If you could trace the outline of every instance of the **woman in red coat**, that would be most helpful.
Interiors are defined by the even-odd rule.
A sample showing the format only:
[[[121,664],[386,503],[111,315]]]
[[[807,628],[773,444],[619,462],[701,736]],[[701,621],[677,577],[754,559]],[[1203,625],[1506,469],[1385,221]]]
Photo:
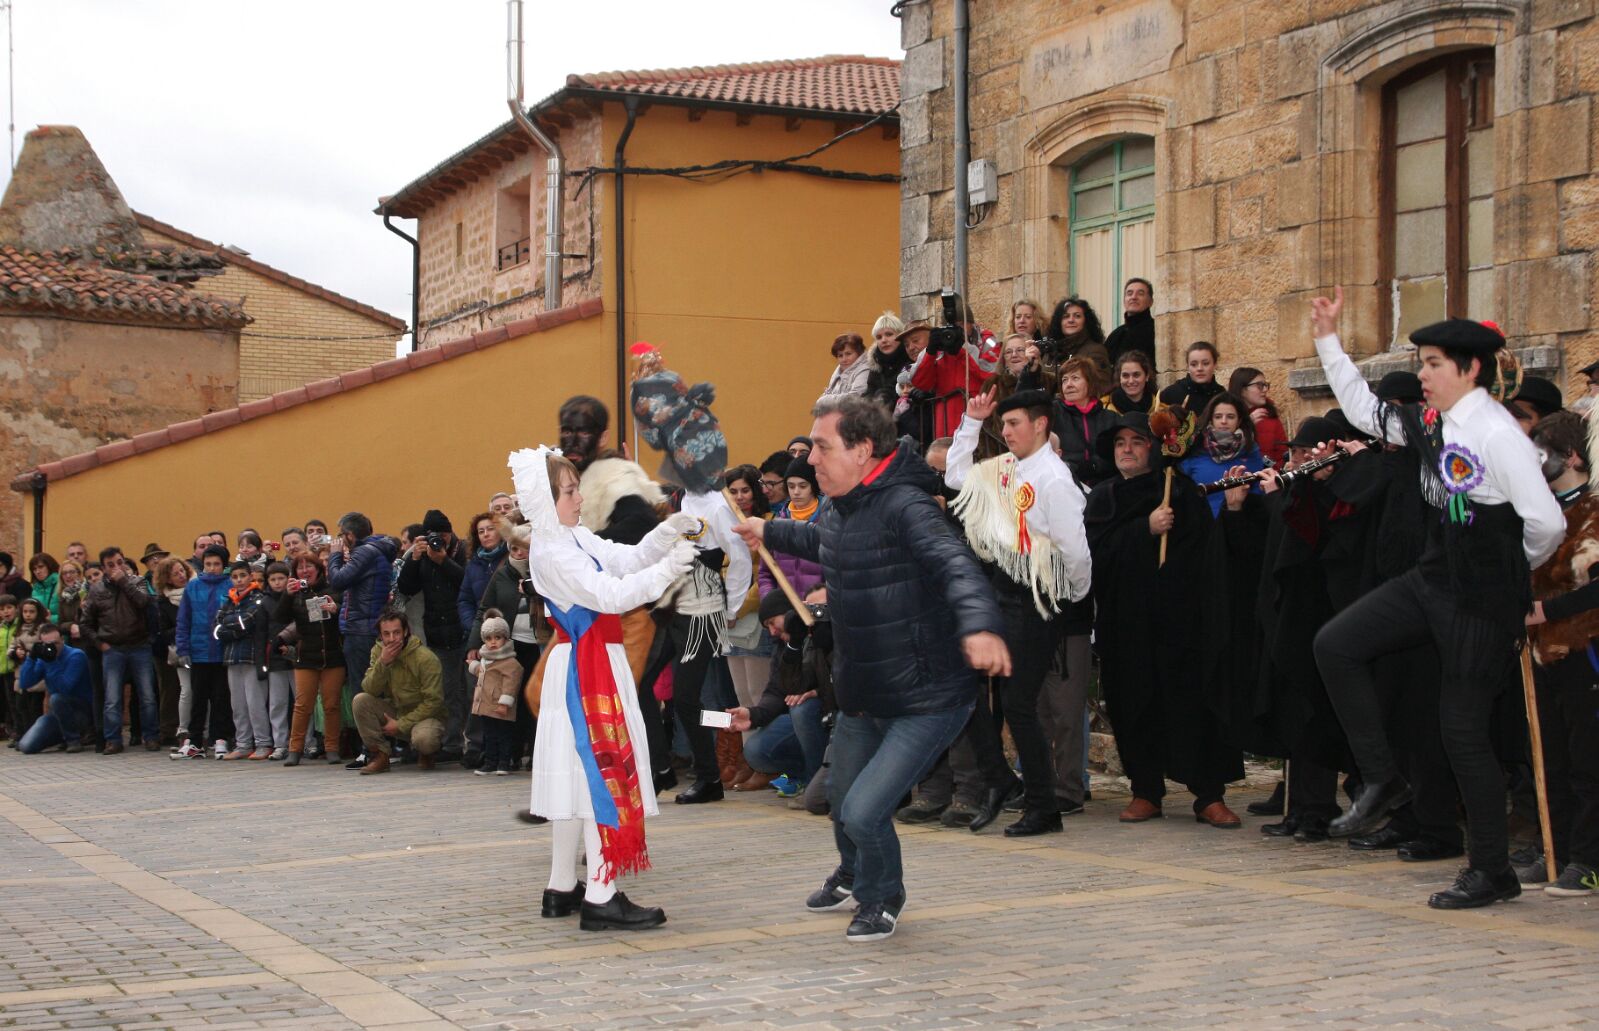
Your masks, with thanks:
[[[1262,455],[1276,467],[1281,467],[1288,453],[1288,439],[1275,405],[1269,397],[1270,385],[1261,370],[1249,367],[1241,367],[1233,372],[1229,379],[1228,391],[1241,399],[1247,404],[1258,447]]]

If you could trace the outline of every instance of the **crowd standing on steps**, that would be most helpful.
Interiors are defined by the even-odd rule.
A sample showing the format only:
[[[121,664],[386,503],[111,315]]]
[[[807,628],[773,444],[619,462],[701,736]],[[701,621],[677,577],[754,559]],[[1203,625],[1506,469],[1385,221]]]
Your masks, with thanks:
[[[888,313],[830,342],[835,366],[806,425],[773,426],[757,451],[706,457],[695,387],[654,396],[647,433],[680,467],[666,483],[616,447],[605,403],[577,395],[560,407],[558,446],[514,454],[507,483],[484,483],[484,511],[458,521],[419,498],[416,523],[379,528],[360,510],[291,527],[198,531],[178,550],[69,544],[62,554],[0,555],[0,723],[18,753],[158,751],[267,769],[323,763],[371,777],[405,766],[532,778],[524,821],[554,824],[544,914],[600,931],[660,927],[665,911],[628,901],[615,878],[649,867],[645,827],[664,791],[679,805],[713,804],[737,790],[830,818],[838,862],[804,906],[853,910],[848,941],[891,937],[909,899],[896,822],[980,833],[997,824],[1012,838],[1060,833],[1093,801],[1085,740],[1090,722],[1107,721],[1133,796],[1116,811],[1131,826],[1165,816],[1169,782],[1187,789],[1198,834],[1244,826],[1227,799],[1247,756],[1285,760],[1279,792],[1246,807],[1266,839],[1468,864],[1428,900],[1438,909],[1488,906],[1536,885],[1557,899],[1599,892],[1599,733],[1591,699],[1599,634],[1599,504],[1590,492],[1599,362],[1583,370],[1588,393],[1569,407],[1555,383],[1521,373],[1496,325],[1453,318],[1411,333],[1420,367],[1369,383],[1344,351],[1341,295],[1314,300],[1308,329],[1337,406],[1288,424],[1260,368],[1231,368],[1210,341],[1158,341],[1154,283],[1135,277],[1105,317],[1082,298],[1014,302],[990,333],[957,298],[955,328]],[[1527,640],[1543,754],[1529,753],[1518,657]],[[1547,779],[1548,828],[1532,799],[1535,763]],[[1152,357],[1180,354],[1179,377],[1162,384]]]

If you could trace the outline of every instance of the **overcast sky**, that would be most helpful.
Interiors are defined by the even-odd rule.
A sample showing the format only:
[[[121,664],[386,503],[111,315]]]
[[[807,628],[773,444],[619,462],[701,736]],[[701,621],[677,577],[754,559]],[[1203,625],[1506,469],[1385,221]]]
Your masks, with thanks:
[[[376,202],[506,119],[504,60],[506,3],[497,0],[13,0],[16,146],[36,124],[72,124],[82,129],[131,207],[212,241],[239,245],[258,259],[409,320],[410,248],[371,214]],[[902,57],[890,0],[526,0],[526,97],[529,104],[561,87],[567,73],[690,66],[838,54]]]

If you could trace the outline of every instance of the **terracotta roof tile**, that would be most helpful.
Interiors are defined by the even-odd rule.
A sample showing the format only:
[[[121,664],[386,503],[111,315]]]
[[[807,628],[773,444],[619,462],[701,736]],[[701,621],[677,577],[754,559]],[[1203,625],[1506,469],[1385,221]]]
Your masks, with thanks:
[[[292,389],[234,408],[210,413],[198,419],[184,421],[125,440],[109,442],[93,450],[53,461],[23,471],[9,481],[13,491],[29,491],[34,473],[42,473],[48,482],[55,482],[99,466],[240,424],[241,422],[393,377],[398,363],[404,363],[411,371],[547,328],[604,314],[603,300],[595,298],[537,316],[538,327],[513,334],[505,327],[494,327],[442,347],[431,348]],[[518,326],[531,320],[519,320]]]
[[[82,260],[75,252],[35,252],[0,246],[0,308],[62,314],[99,321],[177,324],[215,328],[239,328],[252,321],[239,303],[222,300],[149,275],[109,268],[94,261]]]
[[[893,109],[899,102],[899,60],[858,56],[831,55],[817,58],[644,71],[619,71],[567,77],[567,87],[599,89],[669,97],[850,114],[877,114]]]

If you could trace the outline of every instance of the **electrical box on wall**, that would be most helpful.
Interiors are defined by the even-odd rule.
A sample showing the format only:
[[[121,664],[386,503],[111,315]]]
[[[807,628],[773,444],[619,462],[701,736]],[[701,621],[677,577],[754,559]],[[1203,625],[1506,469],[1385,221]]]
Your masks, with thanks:
[[[967,181],[970,206],[974,208],[984,205],[996,203],[998,199],[997,170],[993,161],[986,159],[977,159],[969,162],[967,170]]]

